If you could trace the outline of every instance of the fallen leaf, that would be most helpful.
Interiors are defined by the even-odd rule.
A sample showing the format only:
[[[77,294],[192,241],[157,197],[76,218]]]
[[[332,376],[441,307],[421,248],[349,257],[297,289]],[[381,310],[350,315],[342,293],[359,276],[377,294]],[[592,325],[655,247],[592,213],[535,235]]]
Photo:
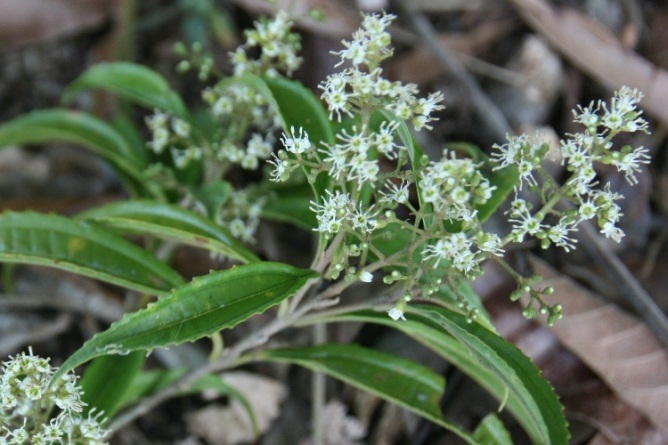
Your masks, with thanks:
[[[554,299],[559,301],[563,307],[563,318],[550,329],[568,349],[575,354],[595,372],[626,402],[641,412],[659,428],[668,432],[668,353],[648,328],[636,318],[624,312],[616,306],[604,301],[570,279],[560,274],[544,262],[536,258],[530,258],[535,272],[543,276],[544,280],[540,285],[554,287]]]
[[[468,32],[454,33],[439,33],[439,40],[441,44],[460,55],[475,57],[482,53],[494,43],[496,43],[513,31],[518,23],[516,20],[488,20]],[[392,78],[400,79],[405,82],[411,82],[421,84],[431,81],[445,72],[445,68],[440,63],[434,63],[434,56],[431,50],[425,44],[421,44],[405,55],[396,56],[390,59],[385,63],[386,70],[390,73]]]
[[[114,2],[110,0],[0,0],[0,46],[4,49],[32,44],[56,38],[62,35],[72,34],[99,26],[110,17]]]
[[[344,2],[337,2],[326,0],[277,0],[271,3],[264,0],[235,0],[236,4],[257,14],[273,14],[275,10],[283,10],[290,11],[295,20],[300,27],[318,35],[334,38],[344,38],[349,39],[352,32],[358,28],[361,17],[354,8]],[[320,21],[310,18],[308,14],[309,10],[320,10],[325,19]]]
[[[668,101],[668,72],[653,65],[647,60],[630,50],[625,49],[621,43],[607,28],[584,15],[570,8],[555,8],[543,0],[510,0],[527,23],[539,32],[573,64],[611,90],[615,90],[624,85],[639,89],[646,95],[641,103],[642,107],[665,124],[668,124],[668,109],[665,105]]]
[[[187,417],[188,429],[203,438],[211,445],[233,445],[244,443],[253,442],[256,438],[253,431],[252,422],[246,409],[240,401],[232,397],[228,405],[212,404],[195,412]],[[276,380],[250,373],[241,371],[225,373],[221,375],[225,383],[233,387],[245,397],[252,408],[256,418],[258,427],[260,433],[266,432],[272,422],[280,413],[280,405],[287,395],[287,390],[284,384]]]

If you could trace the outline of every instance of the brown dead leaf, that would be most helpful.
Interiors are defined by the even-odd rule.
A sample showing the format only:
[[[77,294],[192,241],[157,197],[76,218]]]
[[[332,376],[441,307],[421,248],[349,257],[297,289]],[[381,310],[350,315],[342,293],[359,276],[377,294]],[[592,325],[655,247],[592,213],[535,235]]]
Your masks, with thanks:
[[[229,405],[225,406],[214,404],[208,406],[188,416],[187,421],[189,430],[205,439],[210,445],[233,445],[255,441],[251,420],[244,406],[236,398],[231,398]],[[276,380],[243,371],[226,373],[221,375],[224,381],[244,395],[251,406],[255,414],[260,434],[265,432],[280,412],[280,405],[287,395],[287,390],[284,384]]]
[[[496,0],[415,0],[411,0],[411,7],[418,11],[433,12],[466,11],[473,11],[486,10],[484,11],[507,9],[508,5],[504,2]]]
[[[668,101],[668,72],[653,65],[644,58],[629,50],[625,49],[619,41],[607,28],[575,10],[567,8],[555,9],[543,0],[510,0],[527,23],[539,32],[572,63],[584,72],[593,77],[610,89],[618,89],[624,85],[640,89],[645,95],[642,104],[643,108],[668,125],[668,109],[665,105]]]
[[[652,37],[647,43],[644,52],[649,60],[664,69],[668,69],[668,7],[654,12],[648,25],[648,34]]]
[[[347,2],[323,0],[277,0],[271,3],[264,0],[235,0],[236,4],[257,14],[271,14],[276,10],[288,10],[296,20],[299,26],[318,35],[334,38],[349,38],[352,32],[358,28],[361,19],[355,5]],[[318,21],[309,18],[308,10],[318,10],[322,12],[326,20]]]
[[[113,0],[0,0],[0,47],[4,49],[32,44],[58,37],[62,35],[71,34],[99,26],[109,18],[114,4]]]
[[[668,353],[645,325],[634,317],[623,312],[613,304],[607,303],[566,277],[560,274],[538,258],[532,258],[531,262],[536,272],[544,277],[543,285],[554,287],[554,294],[562,304],[564,317],[551,330],[568,349],[575,354],[595,372],[623,399],[641,412],[659,428],[668,432]]]
[[[516,20],[491,20],[483,23],[468,32],[456,33],[443,33],[438,36],[441,44],[458,54],[475,57],[488,49],[490,45],[500,40],[514,29],[517,24]],[[386,64],[386,69],[393,78],[400,79],[405,82],[424,83],[432,80],[442,74],[446,69],[440,64],[434,62],[434,55],[426,45],[422,44],[407,54],[389,59]]]

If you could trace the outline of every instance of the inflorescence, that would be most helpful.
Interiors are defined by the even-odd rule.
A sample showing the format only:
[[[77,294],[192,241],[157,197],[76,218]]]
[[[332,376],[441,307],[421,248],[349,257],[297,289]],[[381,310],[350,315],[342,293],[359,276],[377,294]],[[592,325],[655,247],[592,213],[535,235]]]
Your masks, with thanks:
[[[493,259],[510,269],[502,260],[505,246],[512,242],[522,242],[528,235],[537,238],[543,248],[555,245],[567,251],[575,247],[574,232],[583,220],[596,220],[602,234],[619,242],[624,234],[617,225],[622,212],[616,202],[622,197],[596,180],[595,163],[611,164],[624,173],[629,184],[638,183],[635,174],[650,160],[646,149],[627,146],[618,151],[613,150],[612,139],[621,132],[647,131],[648,125],[637,108],[642,93],[625,87],[615,94],[610,105],[600,101],[575,111],[575,121],[586,127],[582,133],[569,134],[559,147],[565,168],[571,174],[562,186],[542,167],[549,148],[547,143],[526,136],[510,137],[505,145],[495,145],[491,160],[495,169],[516,168],[520,178],[508,214],[513,230],[503,238],[484,229],[477,210],[492,197],[495,188],[481,171],[482,164],[451,150],[444,150],[441,160],[430,161],[399,133],[405,121],[417,131],[430,128],[436,112],[443,108],[441,92],[420,99],[417,85],[383,79],[381,62],[392,55],[387,28],[395,17],[386,13],[364,15],[361,27],[337,54],[344,69],[327,77],[320,87],[331,118],[346,122],[333,144],[311,140],[303,128],[292,128],[280,138],[284,148],[273,155],[271,179],[277,182],[286,181],[294,171],[302,169],[311,183],[323,172],[330,180],[325,194],[310,205],[317,218],[317,231],[327,238],[343,237],[342,253],[336,257],[328,273],[333,280],[343,272],[347,279],[371,281],[376,271],[383,269],[385,284],[397,284],[403,296],[388,313],[394,319],[403,319],[407,302],[417,295],[428,296],[438,291],[444,283],[455,290],[459,281],[472,279],[480,274],[482,261]],[[551,294],[551,289],[537,289],[535,277],[524,278],[513,272],[518,281],[518,290],[512,298],[528,292],[530,298],[524,310],[525,315],[547,314],[549,324],[561,317],[561,306],[546,304],[542,297]],[[399,235],[408,240],[405,250],[390,252],[382,247],[383,241]],[[536,207],[522,198],[521,191],[527,189],[539,194],[541,205]],[[460,304],[472,319],[478,311],[460,297]],[[559,210],[557,204],[563,201],[571,202],[573,209]]]
[[[92,409],[88,415],[82,414],[85,404],[81,399],[81,389],[77,384],[77,377],[70,372],[51,384],[55,370],[46,359],[33,355],[31,350],[28,355],[22,353],[3,363],[0,378],[0,445],[55,445],[80,443],[90,445],[106,444],[104,437],[107,432],[102,429],[100,419],[101,413],[94,414]]]

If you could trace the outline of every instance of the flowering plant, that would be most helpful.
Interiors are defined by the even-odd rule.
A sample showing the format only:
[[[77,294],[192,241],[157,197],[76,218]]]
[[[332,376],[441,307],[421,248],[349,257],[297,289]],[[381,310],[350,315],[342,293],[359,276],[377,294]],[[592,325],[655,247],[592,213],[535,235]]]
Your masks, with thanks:
[[[443,417],[438,402],[446,381],[429,368],[399,356],[350,344],[296,344],[286,348],[268,347],[268,340],[287,328],[354,321],[378,324],[399,330],[459,367],[506,405],[535,443],[567,443],[568,431],[558,398],[527,357],[497,334],[469,283],[483,272],[483,261],[496,261],[517,278],[518,288],[511,299],[529,293],[524,315],[546,314],[550,324],[561,318],[560,305],[545,302],[552,290],[536,288],[537,277],[520,277],[502,258],[507,245],[535,236],[543,248],[553,245],[569,250],[575,247],[574,232],[582,221],[595,220],[604,236],[620,241],[618,194],[596,182],[595,163],[613,164],[633,184],[641,164],[649,162],[646,149],[626,147],[615,152],[611,140],[621,132],[648,131],[637,107],[641,93],[623,87],[608,105],[602,101],[577,110],[574,118],[585,127],[584,132],[567,136],[558,149],[569,176],[561,185],[542,166],[550,146],[523,134],[495,147],[490,159],[481,152],[472,156],[447,147],[439,160],[429,160],[412,135],[430,129],[443,105],[442,93],[420,94],[417,86],[383,78],[382,62],[393,55],[388,27],[395,17],[387,13],[364,15],[361,27],[337,54],[343,70],[327,77],[319,87],[326,109],[311,91],[279,74],[291,74],[300,65],[299,41],[288,15],[280,12],[274,19],[262,19],[246,36],[246,43],[230,55],[235,75],[223,77],[199,47],[177,49],[186,59],[177,66],[180,71],[197,71],[200,80],[217,80],[201,94],[209,117],[199,122],[158,74],[138,65],[119,63],[94,66],[71,86],[66,97],[88,88],[103,88],[154,111],[145,121],[152,138],[145,146],[133,144],[125,134],[88,114],[61,109],[36,112],[0,126],[0,144],[38,142],[56,138],[85,144],[113,164],[126,184],[131,199],[90,210],[73,219],[29,213],[0,214],[0,260],[52,265],[158,297],[91,338],[56,371],[41,371],[40,379],[51,379],[51,391],[74,368],[95,358],[86,374],[85,394],[96,393],[102,384],[117,386],[119,398],[90,402],[107,416],[106,428],[113,432],[148,409],[215,372],[256,360],[294,363],[337,378],[400,405],[460,435],[468,444],[491,439],[487,422],[498,422],[494,414],[471,433]],[[213,357],[207,365],[187,370],[172,385],[140,400],[125,391],[141,376],[146,351],[208,337],[220,340],[220,332],[279,305],[272,320]],[[317,247],[309,269],[260,259],[247,244],[254,242],[261,217],[292,223],[317,234]],[[209,249],[214,256],[242,264],[187,281],[164,260],[175,242]],[[511,193],[508,235],[488,231],[483,225]],[[265,169],[265,180],[240,189],[227,177],[236,170]],[[120,236],[133,233],[167,241],[160,247],[148,242],[143,249]],[[345,301],[345,290],[368,285],[369,297],[353,305]],[[525,201],[522,192],[535,192],[539,205]],[[558,203],[570,202],[573,207],[563,210]],[[120,365],[128,372],[110,372]]]

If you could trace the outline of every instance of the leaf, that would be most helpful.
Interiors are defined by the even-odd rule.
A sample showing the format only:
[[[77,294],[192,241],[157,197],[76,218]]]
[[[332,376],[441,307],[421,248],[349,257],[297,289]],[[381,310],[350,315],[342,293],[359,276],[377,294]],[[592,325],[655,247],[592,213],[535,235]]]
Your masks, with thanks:
[[[174,240],[186,244],[218,252],[245,263],[259,260],[256,255],[235,239],[229,231],[202,216],[174,205],[153,201],[123,201],[92,209],[79,215],[79,217],[94,221],[125,233],[148,235]]]
[[[280,77],[263,79],[270,91],[273,97],[284,124],[284,129],[287,134],[292,127],[297,128],[302,127],[313,144],[321,147],[323,143],[332,144],[336,141],[333,131],[323,105],[316,96],[299,82]],[[312,185],[316,202],[321,203],[321,199],[328,187],[329,177],[325,174],[320,174]]]
[[[396,322],[383,313],[371,311],[362,311],[336,315],[316,320],[329,322],[356,321],[380,324],[397,329],[436,352],[459,368],[499,400],[505,400],[508,408],[536,443],[567,444],[568,433],[561,405],[549,384],[540,377],[540,372],[520,350],[496,334],[476,322],[468,323],[463,315],[441,307],[408,305],[406,321]]]
[[[93,361],[84,374],[79,383],[83,391],[82,399],[87,405],[85,409],[87,413],[93,408],[104,413],[104,417],[111,419],[126,398],[133,390],[132,385],[145,362],[145,353],[139,351],[126,356],[110,355],[99,357]]]
[[[67,87],[63,99],[64,104],[71,103],[75,95],[81,91],[88,89],[105,89],[128,101],[151,109],[156,108],[170,113],[185,120],[189,120],[189,114],[180,96],[170,88],[166,80],[158,73],[144,66],[128,62],[99,63],[89,69]]]
[[[263,78],[266,84],[271,91],[274,99],[279,108],[279,112],[283,120],[286,131],[292,126],[296,128],[301,127],[307,132],[311,141],[317,144],[325,143],[331,144],[335,142],[333,133],[328,116],[320,100],[308,89],[299,82],[281,77]]]
[[[412,316],[424,317],[431,322],[439,325],[460,342],[467,346],[471,354],[506,384],[510,395],[517,399],[518,406],[528,417],[516,419],[523,424],[528,433],[536,443],[568,444],[569,434],[562,406],[549,383],[540,376],[540,372],[519,349],[506,340],[477,323],[469,323],[464,316],[444,308],[414,306],[410,311]]]
[[[560,274],[544,262],[532,257],[531,262],[535,272],[541,275],[544,279],[540,284],[554,288],[554,297],[562,301],[563,317],[550,329],[568,349],[576,355],[604,380],[622,399],[645,415],[658,427],[668,431],[668,357],[668,353],[648,327],[643,322],[621,310],[613,304],[607,303],[566,277]]]
[[[166,291],[184,282],[180,275],[148,252],[113,233],[88,223],[77,221],[57,215],[28,212],[21,213],[5,212],[0,215],[0,262],[42,265],[58,268],[150,294],[163,295]]]
[[[142,178],[141,169],[145,167],[145,162],[140,158],[122,135],[112,127],[104,122],[88,114],[64,109],[37,110],[0,125],[0,148],[11,145],[32,144],[59,141],[68,142],[83,145],[108,161],[123,173],[136,182],[141,184]]]
[[[485,169],[488,172],[483,172],[484,176],[489,180],[491,186],[497,187],[492,192],[490,199],[483,204],[476,207],[478,214],[478,218],[480,222],[484,222],[492,216],[505,201],[515,186],[519,184],[519,174],[516,167],[510,166],[499,170],[493,171],[489,161],[485,161]]]
[[[230,196],[232,192],[232,185],[226,181],[215,181],[203,183],[198,189],[193,190],[193,194],[205,207],[210,218],[214,218],[214,216],[219,214],[224,204]]]
[[[126,354],[133,351],[152,349],[196,340],[224,329],[231,328],[255,314],[261,313],[297,292],[308,281],[318,275],[314,271],[295,268],[286,264],[267,262],[257,262],[223,271],[218,271],[195,279],[175,289],[168,295],[150,304],[144,309],[126,315],[104,332],[98,333],[65,361],[54,378],[67,372],[93,358],[107,354]]]
[[[513,443],[509,433],[497,415],[493,414],[487,414],[474,433],[474,438],[479,445],[513,445]]]
[[[300,184],[294,184],[276,185],[273,183],[268,184],[266,193],[271,197],[264,206],[262,210],[264,218],[270,219],[275,221],[291,223],[299,227],[310,231],[317,227],[317,220],[314,212],[310,210],[312,195],[311,187],[305,182]]]
[[[298,364],[315,372],[322,372],[412,411],[454,432],[470,443],[475,443],[468,433],[443,418],[439,404],[445,385],[445,379],[426,367],[407,359],[383,352],[351,344],[326,344],[317,346],[304,348],[266,350],[253,355],[255,359],[285,362]]]
[[[610,29],[594,19],[586,16],[572,8],[561,7],[557,8],[543,0],[510,0],[512,4],[528,24],[538,31],[552,46],[558,50],[575,66],[610,89],[618,89],[625,85],[630,87],[637,88],[646,93],[642,103],[643,108],[668,125],[668,109],[665,105],[668,101],[668,71],[657,67],[635,52],[624,47]]]

